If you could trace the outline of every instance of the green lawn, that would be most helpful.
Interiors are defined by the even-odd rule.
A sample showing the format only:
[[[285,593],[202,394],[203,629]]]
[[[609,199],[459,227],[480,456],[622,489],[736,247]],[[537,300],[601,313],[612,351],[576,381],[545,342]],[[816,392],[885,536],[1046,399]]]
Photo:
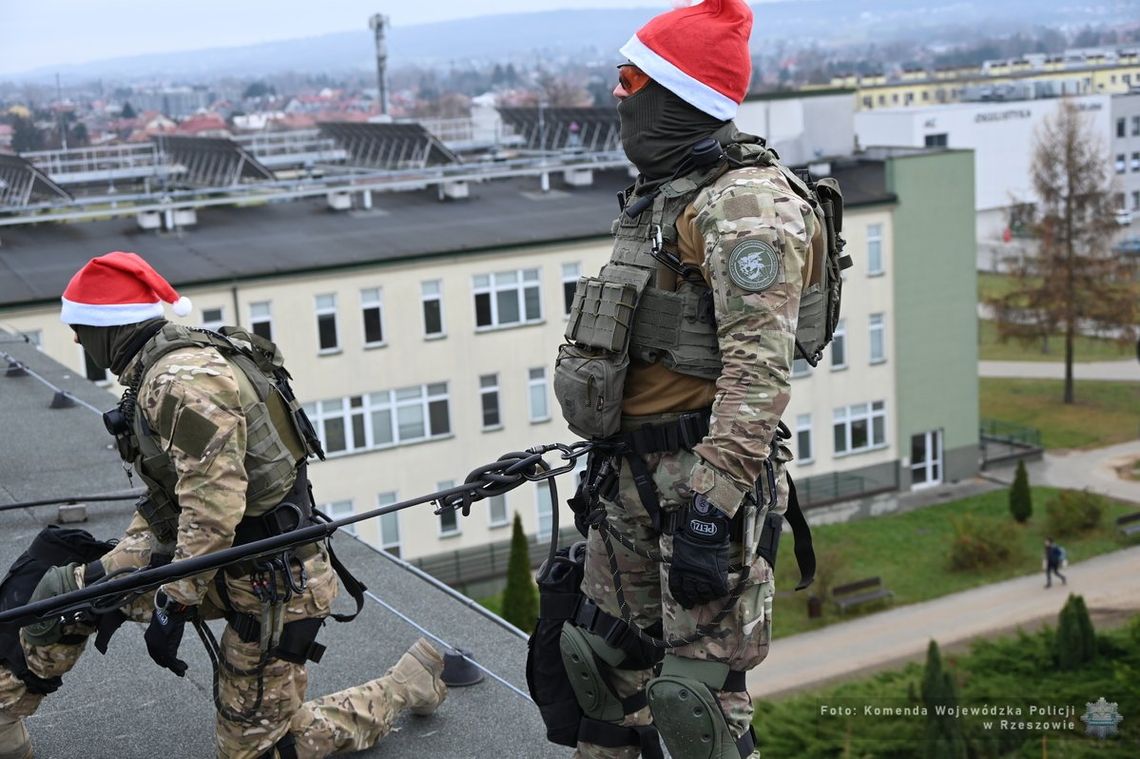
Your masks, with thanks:
[[[1056,334],[1047,341],[1036,341],[1027,343],[1014,339],[1000,341],[996,324],[990,320],[979,320],[978,346],[980,360],[1040,361],[1045,362],[1060,362],[1064,360],[1064,337]],[[1131,342],[1123,344],[1114,340],[1083,336],[1074,338],[1074,359],[1081,362],[1122,360],[1135,358],[1135,344]]]
[[[976,643],[962,656],[942,652],[943,670],[950,674],[958,689],[958,704],[964,707],[1002,707],[1022,714],[1006,716],[1012,721],[1063,723],[1059,730],[1055,724],[1001,730],[998,718],[965,715],[957,721],[975,759],[1054,757],[1065,759],[1133,759],[1140,751],[1140,649],[1140,618],[1134,618],[1126,627],[1098,634],[1098,658],[1073,671],[1058,671],[1052,656],[1054,629]],[[759,747],[765,756],[811,759],[946,756],[922,751],[927,718],[913,712],[891,717],[866,710],[888,707],[913,708],[920,705],[924,665],[911,664],[904,668],[784,698],[758,700],[755,720]],[[1117,736],[1104,742],[1085,735],[1085,723],[1080,720],[1087,703],[1101,697],[1118,704],[1118,713],[1124,717]],[[1052,707],[1053,713],[1031,712],[1031,708]]]
[[[980,378],[980,411],[982,417],[1040,429],[1044,448],[1100,447],[1136,439],[1140,434],[1140,384],[1124,382],[1090,381],[1076,382],[1074,404],[1062,404],[1062,380]]]
[[[1018,541],[1012,560],[1005,565],[983,571],[950,572],[947,556],[953,532],[951,520],[967,513],[984,523],[1010,522],[1007,490],[1003,489],[945,504],[919,509],[908,513],[812,528],[820,572],[834,572],[833,586],[878,575],[885,586],[895,593],[893,605],[919,602],[990,583],[1040,571],[1041,548],[1044,535],[1044,504],[1058,490],[1036,486],[1032,488],[1034,515],[1026,526],[1017,526]],[[823,618],[807,619],[806,603],[810,590],[797,593],[790,592],[799,578],[789,537],[787,545],[781,548],[776,582],[779,593],[775,603],[773,635],[780,638],[854,617],[859,611],[840,615],[826,603]],[[1136,511],[1135,504],[1107,501],[1101,527],[1079,538],[1063,539],[1071,562],[1115,550],[1125,545],[1112,526],[1116,517]]]

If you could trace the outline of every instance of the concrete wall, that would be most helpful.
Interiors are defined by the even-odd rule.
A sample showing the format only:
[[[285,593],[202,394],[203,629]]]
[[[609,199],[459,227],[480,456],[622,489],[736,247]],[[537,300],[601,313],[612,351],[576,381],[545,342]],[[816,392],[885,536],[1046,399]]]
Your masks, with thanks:
[[[822,157],[844,156],[850,154],[854,148],[854,94],[845,93],[788,98],[760,98],[747,100],[741,105],[735,122],[742,131],[765,137],[770,145],[776,149],[784,163],[791,165],[802,165]]]
[[[977,471],[977,459],[971,466],[968,453],[954,453],[978,446],[978,409],[976,285],[976,244],[974,234],[974,154],[968,150],[890,158],[887,165],[887,185],[900,199],[894,215],[894,281],[896,310],[908,317],[895,322],[897,433],[903,449],[903,471],[908,472],[911,435],[941,429],[947,466],[944,477],[963,478]]]

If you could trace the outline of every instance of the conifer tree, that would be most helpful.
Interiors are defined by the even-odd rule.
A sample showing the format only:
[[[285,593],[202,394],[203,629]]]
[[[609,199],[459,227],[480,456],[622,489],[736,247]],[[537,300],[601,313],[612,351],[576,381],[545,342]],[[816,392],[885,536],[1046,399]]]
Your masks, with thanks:
[[[1017,467],[1014,480],[1009,493],[1009,506],[1011,514],[1016,521],[1023,524],[1029,519],[1032,513],[1032,503],[1027,472],[1024,461],[1019,461]]]
[[[924,755],[925,759],[967,759],[967,748],[960,721],[953,711],[958,703],[957,691],[951,674],[944,671],[937,642],[930,640],[921,689],[922,701],[927,710]]]
[[[1086,606],[1082,596],[1071,594],[1060,613],[1057,633],[1054,640],[1054,654],[1059,669],[1066,671],[1074,670],[1097,657],[1095,632]]]
[[[531,572],[527,539],[524,532],[520,516],[516,513],[514,518],[508,563],[507,582],[503,597],[502,615],[507,621],[528,632],[532,630],[538,615],[538,589]]]

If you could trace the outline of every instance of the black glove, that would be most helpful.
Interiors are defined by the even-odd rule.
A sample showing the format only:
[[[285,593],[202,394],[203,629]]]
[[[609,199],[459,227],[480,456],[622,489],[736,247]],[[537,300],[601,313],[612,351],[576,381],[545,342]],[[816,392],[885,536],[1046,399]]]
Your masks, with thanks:
[[[673,538],[673,554],[669,572],[669,588],[673,598],[687,610],[728,595],[728,559],[730,539],[730,519],[702,494],[695,494],[691,503],[687,508]]]
[[[144,637],[149,655],[159,665],[170,670],[179,677],[183,677],[187,669],[187,664],[176,656],[182,639],[186,621],[194,616],[196,608],[178,603],[168,597],[160,588],[155,597],[155,609]]]

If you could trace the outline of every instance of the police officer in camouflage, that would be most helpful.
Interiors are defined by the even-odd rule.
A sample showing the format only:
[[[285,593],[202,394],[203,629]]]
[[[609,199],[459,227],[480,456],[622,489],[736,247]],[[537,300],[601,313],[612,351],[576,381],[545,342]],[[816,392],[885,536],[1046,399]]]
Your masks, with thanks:
[[[227,337],[170,323],[163,319],[163,301],[173,304],[176,315],[187,316],[190,305],[137,254],[116,252],[92,259],[73,278],[63,296],[62,318],[95,363],[110,370],[128,387],[117,418],[108,416],[124,455],[148,489],[123,539],[99,560],[54,567],[37,584],[32,601],[71,591],[111,574],[199,556],[310,524],[312,505],[305,463],[314,446],[307,442],[297,404],[272,382],[282,362],[273,344],[239,330]],[[216,752],[227,759],[315,757],[369,748],[388,732],[401,709],[429,715],[446,697],[440,654],[422,638],[382,677],[331,695],[305,702],[306,661],[318,661],[324,648],[314,640],[338,592],[338,573],[350,582],[324,544],[311,544],[267,562],[244,564],[166,584],[156,594],[137,598],[121,609],[122,616],[146,624],[145,642],[153,661],[182,677],[188,667],[177,655],[186,624],[223,617],[228,621],[217,650]],[[7,662],[0,670],[0,759],[24,759],[33,753],[23,722],[74,664],[105,617],[74,624],[42,623],[22,629],[17,654],[0,652]],[[112,746],[93,753],[110,756]]]
[[[780,164],[759,138],[739,132],[732,121],[750,81],[751,11],[742,0],[705,0],[655,17],[623,46],[617,96],[623,146],[640,177],[623,196],[612,258],[597,277],[580,279],[555,373],[555,391],[572,430],[599,443],[573,502],[579,527],[589,531],[581,590],[586,598],[563,628],[560,649],[582,713],[575,757],[660,756],[660,747],[645,727],[653,724],[673,759],[736,759],[756,752],[745,675],[769,654],[775,547],[790,494],[784,467],[792,458],[779,423],[788,402],[798,318],[823,247],[823,218],[806,184]]]

